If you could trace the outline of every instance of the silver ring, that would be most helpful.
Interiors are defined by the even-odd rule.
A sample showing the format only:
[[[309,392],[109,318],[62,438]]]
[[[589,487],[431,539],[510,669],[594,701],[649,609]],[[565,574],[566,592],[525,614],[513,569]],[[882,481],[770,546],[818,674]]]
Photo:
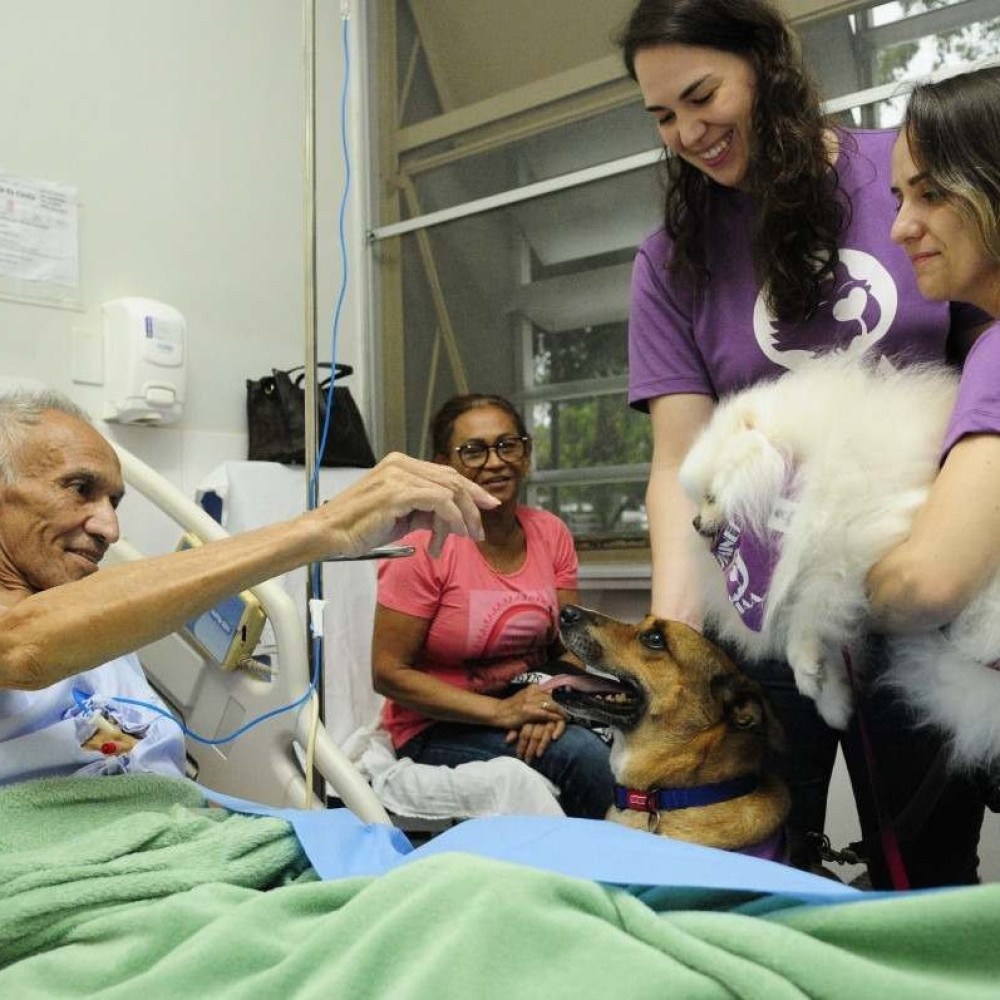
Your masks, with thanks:
[[[549,701],[547,700],[546,700],[542,702],[542,708],[545,710],[549,709],[550,705]]]

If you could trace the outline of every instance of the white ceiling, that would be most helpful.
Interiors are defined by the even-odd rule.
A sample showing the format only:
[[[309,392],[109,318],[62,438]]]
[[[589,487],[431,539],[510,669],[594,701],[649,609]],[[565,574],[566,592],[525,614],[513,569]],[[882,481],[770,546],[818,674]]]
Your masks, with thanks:
[[[465,106],[616,53],[612,39],[632,8],[635,0],[409,0],[446,112]],[[779,0],[779,6],[794,20],[862,6],[861,0]]]

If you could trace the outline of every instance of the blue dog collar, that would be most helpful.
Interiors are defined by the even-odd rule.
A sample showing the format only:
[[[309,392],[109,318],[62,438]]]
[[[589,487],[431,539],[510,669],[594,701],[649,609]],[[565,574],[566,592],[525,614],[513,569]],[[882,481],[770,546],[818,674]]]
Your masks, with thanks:
[[[758,778],[754,775],[746,775],[721,782],[688,788],[654,789],[646,792],[615,784],[614,790],[615,804],[618,809],[648,812],[669,811],[714,804],[743,796],[758,788]]]

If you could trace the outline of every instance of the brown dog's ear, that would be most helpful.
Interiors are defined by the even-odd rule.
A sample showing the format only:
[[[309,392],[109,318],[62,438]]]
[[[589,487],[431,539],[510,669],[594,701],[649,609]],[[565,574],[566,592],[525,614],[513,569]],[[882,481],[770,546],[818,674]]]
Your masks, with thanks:
[[[776,750],[784,749],[784,733],[771,707],[763,695],[758,684],[750,678],[740,673],[728,673],[714,676],[710,682],[712,693],[719,701],[728,724],[735,729],[755,732],[766,738],[769,745]]]

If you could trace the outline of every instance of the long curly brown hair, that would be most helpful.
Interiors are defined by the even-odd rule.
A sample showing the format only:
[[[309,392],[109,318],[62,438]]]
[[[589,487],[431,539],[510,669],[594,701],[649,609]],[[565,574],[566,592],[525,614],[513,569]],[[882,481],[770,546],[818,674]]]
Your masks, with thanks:
[[[757,82],[753,111],[751,160],[745,185],[755,207],[751,244],[755,269],[772,313],[784,321],[800,321],[812,315],[823,297],[823,288],[838,264],[837,240],[850,218],[850,203],[829,160],[825,132],[831,124],[821,111],[818,93],[803,64],[796,42],[783,16],[765,0],[640,0],[617,38],[628,73],[636,79],[634,59],[639,50],[666,44],[697,46],[728,52],[745,58],[755,70]],[[711,279],[706,262],[704,222],[715,182],[679,157],[667,155],[666,165],[665,229],[675,245],[669,268],[701,284]]]

